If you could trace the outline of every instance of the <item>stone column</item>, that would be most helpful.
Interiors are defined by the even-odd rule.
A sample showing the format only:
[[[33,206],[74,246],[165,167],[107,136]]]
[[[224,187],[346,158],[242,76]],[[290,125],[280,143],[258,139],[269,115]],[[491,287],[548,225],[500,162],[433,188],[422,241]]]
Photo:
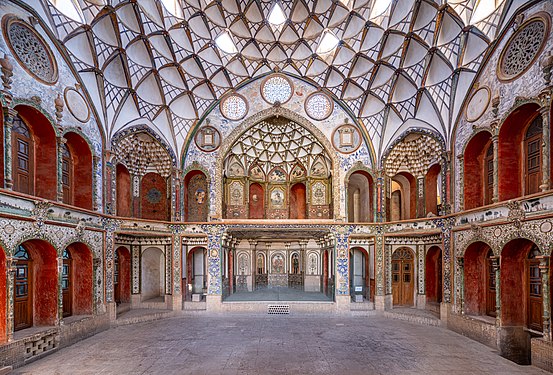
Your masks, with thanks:
[[[382,170],[377,171],[377,175],[375,187],[376,201],[376,209],[375,222],[382,222],[386,221],[386,206],[385,183],[385,176]]]
[[[458,304],[457,308],[460,313],[463,314],[465,313],[464,308],[464,258],[462,257],[457,257],[456,259],[456,263],[458,274],[459,289]]]
[[[550,111],[550,107],[549,102],[545,102],[548,103],[540,108],[540,113],[542,117],[543,128],[542,145],[542,183],[540,186],[541,191],[545,192],[550,189],[550,147],[551,149],[550,140],[550,123],[549,119]]]
[[[258,243],[258,241],[254,240],[248,240],[253,260],[252,279],[252,291],[256,291],[256,285],[257,265],[257,252],[256,247]],[[233,271],[234,269],[233,265],[230,269],[230,270],[232,274],[232,285],[234,288],[234,275]],[[268,263],[267,265],[268,262],[266,258],[265,266],[267,269]],[[234,261],[234,256],[233,258],[233,263]]]
[[[382,233],[382,227],[377,227],[377,234],[375,237],[375,309],[380,310],[384,310],[385,304],[385,292],[384,285],[385,287],[384,272],[384,237]]]
[[[461,154],[456,156],[458,157],[457,158],[459,166],[459,172],[458,176],[460,184],[459,185],[459,192],[457,192],[457,196],[459,197],[459,208],[461,211],[464,210],[464,160],[464,156],[465,155]]]
[[[58,153],[57,160],[57,201],[63,202],[63,184],[62,180],[63,170],[63,145],[66,145],[67,139],[63,137],[57,137],[57,155]]]
[[[423,242],[419,242],[416,246],[417,255],[418,261],[418,269],[417,276],[418,282],[417,305],[417,309],[425,309],[426,303],[426,293],[425,276],[426,272],[425,261],[426,261],[425,256],[425,246]]]
[[[109,215],[120,215],[116,211],[117,202],[116,201],[116,165],[114,164],[113,155],[109,149],[104,152],[105,167],[104,180],[104,197],[105,213]]]
[[[11,108],[3,108],[4,120],[4,183],[4,187],[7,189],[13,189],[12,161],[12,133],[13,123],[14,119],[18,112]]]
[[[181,221],[182,203],[181,197],[181,193],[182,181],[180,177],[182,176],[182,171],[177,169],[173,169],[171,176],[171,216],[174,221]]]
[[[55,325],[62,324],[63,326],[63,289],[62,284],[63,262],[63,257],[60,253],[57,258],[58,280],[58,312],[57,316],[56,323]],[[62,249],[62,253],[63,255],[63,251]]]
[[[339,225],[337,226],[333,226],[331,230],[335,243],[335,281],[335,297],[337,310],[340,312],[349,312],[350,296],[350,289],[349,254],[349,238],[354,226]]]
[[[494,126],[492,126],[493,132],[492,138],[493,148],[493,193],[492,202],[495,203],[499,201],[499,177],[498,170],[499,166],[498,145],[498,128],[497,124]]]
[[[550,256],[539,256],[540,264],[539,266],[542,286],[543,306],[543,339],[547,341],[551,341],[551,327],[550,286],[550,277],[549,272]]]
[[[417,179],[416,183],[417,193],[417,198],[416,217],[419,218],[424,218],[426,215],[425,189],[425,177],[423,176],[418,176]]]
[[[7,301],[7,307],[6,305],[7,313],[7,325],[6,329],[7,341],[9,342],[13,341],[14,327],[14,301],[15,275],[16,271],[17,259],[16,258],[8,257],[6,261],[7,277],[6,283]]]
[[[500,257],[498,256],[491,257],[493,270],[495,271],[495,282],[496,304],[496,325],[500,327],[501,317],[501,286],[500,261]]]
[[[172,251],[172,268],[173,272],[172,293],[172,301],[168,301],[167,305],[169,309],[174,310],[178,310],[182,309],[182,286],[181,288],[182,280],[182,262],[181,258],[182,252],[182,243],[181,230],[180,226],[172,226],[172,248],[169,250]],[[170,296],[166,296],[167,299]]]
[[[221,270],[222,242],[223,233],[225,232],[226,227],[222,225],[202,225],[204,232],[207,233],[207,253],[208,271],[206,305],[207,311],[220,311],[222,308],[222,274]]]
[[[107,218],[102,218],[102,225],[105,232],[105,295],[107,308],[110,320],[116,320],[116,304],[114,300],[114,268],[115,246],[115,233],[120,223],[116,220]]]

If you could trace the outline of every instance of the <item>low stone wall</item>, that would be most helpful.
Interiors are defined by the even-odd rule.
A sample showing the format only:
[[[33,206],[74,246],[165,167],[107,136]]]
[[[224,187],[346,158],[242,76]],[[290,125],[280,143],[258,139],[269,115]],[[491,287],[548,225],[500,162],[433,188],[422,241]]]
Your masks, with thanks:
[[[553,343],[545,341],[539,338],[535,338],[531,340],[531,363],[535,366],[550,372],[553,372]]]
[[[463,316],[456,314],[450,314],[448,318],[447,325],[448,328],[456,332],[493,348],[497,348],[497,332],[495,324],[488,323],[468,316]]]
[[[60,347],[64,347],[69,346],[77,342],[110,328],[110,321],[107,313],[106,314],[93,317],[89,316],[67,324],[59,326],[60,334]]]

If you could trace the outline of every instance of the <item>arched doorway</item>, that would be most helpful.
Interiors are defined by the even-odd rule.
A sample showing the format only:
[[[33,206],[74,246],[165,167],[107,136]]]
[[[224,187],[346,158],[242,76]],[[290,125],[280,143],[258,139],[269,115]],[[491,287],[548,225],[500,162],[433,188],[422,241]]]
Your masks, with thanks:
[[[464,261],[464,312],[468,315],[481,315],[496,316],[495,271],[493,265],[494,259],[494,255],[490,247],[485,242],[475,242],[468,246],[465,252]]]
[[[63,317],[74,315],[87,315],[92,314],[93,306],[93,258],[92,253],[88,246],[79,242],[68,245],[63,254],[62,281],[62,295]]]
[[[115,263],[114,286],[114,299],[117,304],[130,303],[131,298],[130,279],[131,274],[130,251],[124,247],[119,247],[115,253]]]
[[[251,183],[249,189],[249,219],[263,219],[265,211],[265,205],[264,200],[265,202],[264,190],[262,186],[258,183]]]
[[[467,144],[464,153],[463,163],[464,173],[464,209],[470,209],[482,206],[491,203],[493,195],[493,145],[490,132],[485,131],[481,131],[471,138]],[[488,179],[491,175],[491,187]]]
[[[154,247],[149,247],[143,251],[142,255],[141,280],[141,287],[142,301],[163,297],[165,293],[165,256],[161,249]]]
[[[116,206],[117,207],[116,214],[122,217],[132,217],[132,209],[131,186],[131,179],[130,174],[127,168],[122,164],[117,164],[116,169],[116,193],[117,197]]]
[[[306,189],[305,184],[301,183],[296,183],[291,187],[290,194],[290,211],[289,215],[290,219],[306,219],[306,207],[307,209],[306,200]]]
[[[205,292],[207,288],[207,250],[202,247],[195,247],[189,251],[187,265],[188,265],[187,269],[189,288],[192,294],[201,294]]]
[[[352,296],[357,295],[361,295],[368,300],[370,299],[370,269],[369,260],[370,260],[368,252],[364,248],[358,247],[353,247],[350,252],[350,266],[351,294]]]
[[[349,177],[347,194],[348,222],[372,222],[374,217],[373,202],[373,180],[370,174],[364,171],[356,171]]]
[[[55,325],[58,314],[58,265],[56,249],[45,240],[27,240],[17,247],[14,256],[16,260],[16,268],[14,284],[14,330],[21,330],[36,325]]]
[[[404,247],[396,249],[392,255],[392,283],[393,305],[408,306],[412,306],[414,302],[414,253],[408,248]]]
[[[442,254],[441,249],[437,246],[433,246],[427,251],[426,258],[426,265],[425,280],[427,304],[437,304],[442,302]]]
[[[62,182],[64,186],[64,203],[75,205],[75,206],[91,210],[93,206],[92,198],[93,196],[93,159],[90,147],[83,137],[76,133],[72,132],[68,132],[64,136],[67,140],[64,153],[62,169],[63,171]],[[66,180],[69,184],[65,184]]]

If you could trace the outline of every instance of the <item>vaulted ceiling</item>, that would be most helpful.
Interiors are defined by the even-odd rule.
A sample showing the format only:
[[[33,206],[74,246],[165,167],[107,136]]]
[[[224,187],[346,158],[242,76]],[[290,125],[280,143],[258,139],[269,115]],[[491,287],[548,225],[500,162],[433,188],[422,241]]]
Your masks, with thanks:
[[[223,95],[256,78],[276,70],[302,78],[332,94],[366,127],[377,154],[407,127],[417,123],[432,128],[448,140],[463,101],[488,49],[512,15],[525,1],[494,0],[303,0],[277,1],[288,21],[276,26],[267,21],[275,0],[107,0],[107,5],[101,0],[39,0],[47,18],[69,55],[93,101],[108,138],[124,127],[147,122],[157,129],[180,155],[195,125]],[[225,53],[214,41],[225,32],[230,37],[238,53]],[[339,40],[337,47],[326,53],[321,52],[319,44],[328,31]],[[69,1],[78,6],[81,19],[77,22],[58,10]]]

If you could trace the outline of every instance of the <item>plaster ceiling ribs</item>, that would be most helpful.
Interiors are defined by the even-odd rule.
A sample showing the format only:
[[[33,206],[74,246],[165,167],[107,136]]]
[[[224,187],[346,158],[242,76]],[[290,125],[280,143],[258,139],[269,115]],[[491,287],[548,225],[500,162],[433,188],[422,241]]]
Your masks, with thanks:
[[[478,70],[485,54],[504,23],[506,13],[513,14],[509,1],[451,0],[359,0],[355,1],[295,0],[278,2],[287,20],[278,26],[267,21],[275,3],[269,0],[178,0],[177,8],[170,0],[114,0],[105,5],[99,0],[75,0],[81,7],[83,24],[67,17],[47,0],[35,0],[43,3],[53,29],[67,50],[96,106],[107,134],[113,134],[122,128],[143,119],[148,120],[179,154],[194,125],[223,95],[259,77],[276,70],[298,76],[334,94],[365,125],[378,156],[409,121],[419,121],[439,133],[447,140],[461,103],[467,93],[468,85],[456,85],[459,78],[470,79]],[[328,32],[339,42],[329,51],[318,49]],[[238,53],[226,53],[217,42],[220,35],[235,48]],[[91,74],[97,74],[101,79],[91,79]]]

